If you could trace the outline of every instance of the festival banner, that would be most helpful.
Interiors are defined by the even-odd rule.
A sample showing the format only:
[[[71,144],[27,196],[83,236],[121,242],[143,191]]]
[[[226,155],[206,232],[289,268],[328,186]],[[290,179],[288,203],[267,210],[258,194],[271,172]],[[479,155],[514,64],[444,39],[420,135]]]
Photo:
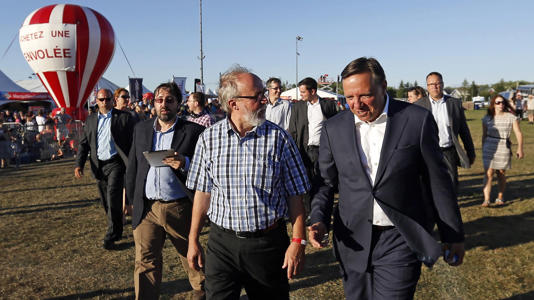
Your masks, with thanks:
[[[19,32],[19,40],[21,49],[25,58],[32,69],[36,73],[52,71],[75,71],[76,61],[76,24],[47,23],[22,26]]]
[[[142,97],[143,92],[142,83],[143,78],[129,78],[129,84],[130,98],[131,96],[130,102],[135,103],[142,100],[143,96]]]
[[[182,93],[183,99],[182,103],[186,101],[186,93],[185,86],[187,77],[177,77],[173,76],[173,80],[177,85],[180,89]]]

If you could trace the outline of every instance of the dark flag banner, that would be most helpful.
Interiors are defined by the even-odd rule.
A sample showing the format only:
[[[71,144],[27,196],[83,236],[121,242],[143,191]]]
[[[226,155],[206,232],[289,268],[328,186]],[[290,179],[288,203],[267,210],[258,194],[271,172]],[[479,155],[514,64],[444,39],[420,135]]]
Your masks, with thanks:
[[[142,82],[143,78],[129,78],[129,88],[131,100],[132,104],[142,100],[143,96],[142,97],[143,91]]]

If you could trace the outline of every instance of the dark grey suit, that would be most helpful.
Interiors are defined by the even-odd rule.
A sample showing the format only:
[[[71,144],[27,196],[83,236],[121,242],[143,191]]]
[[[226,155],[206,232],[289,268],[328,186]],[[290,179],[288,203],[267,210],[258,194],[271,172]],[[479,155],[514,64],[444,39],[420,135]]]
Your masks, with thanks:
[[[88,156],[93,175],[96,179],[102,203],[108,218],[108,229],[104,239],[107,241],[115,241],[120,239],[123,231],[122,216],[122,193],[124,182],[124,174],[128,159],[132,138],[132,133],[134,124],[130,118],[130,114],[116,109],[112,109],[111,128],[111,136],[118,154],[108,161],[100,161],[97,156],[97,143],[98,113],[91,114],[86,120],[81,138],[79,144],[79,148],[75,165],[83,170],[85,164]]]
[[[373,272],[379,267],[375,264],[375,257],[382,251],[397,253],[389,263],[398,264],[409,263],[415,266],[410,273],[400,275],[414,280],[413,289],[419,276],[420,269],[414,261],[420,261],[431,266],[441,254],[441,248],[432,235],[433,226],[437,223],[442,242],[462,242],[464,238],[463,227],[455,195],[438,142],[437,127],[432,115],[429,111],[407,103],[390,99],[387,123],[376,177],[373,186],[361,162],[357,141],[354,114],[350,111],[345,111],[326,121],[322,130],[319,157],[319,166],[324,183],[312,201],[311,223],[322,222],[329,227],[333,208],[332,189],[339,187],[339,204],[334,212],[333,237],[335,255],[340,263],[344,278],[344,284],[347,298],[354,299],[370,292],[354,278],[367,271]],[[383,235],[375,232],[372,225],[373,211],[373,197],[396,227],[392,230],[386,231]],[[391,276],[386,281],[387,285],[394,285],[399,277]],[[383,242],[379,250],[376,242],[379,238]],[[385,245],[392,249],[384,249]]]
[[[323,183],[319,173],[317,160],[318,158],[318,147],[308,147],[309,134],[308,121],[308,108],[307,101],[298,101],[291,106],[291,113],[288,131],[294,140],[301,155],[302,160],[312,185],[311,189],[305,197],[305,207],[308,213],[311,211],[310,202],[317,191],[318,187]],[[329,119],[337,113],[337,109],[336,102],[319,98],[322,113],[325,118]]]
[[[475,153],[474,146],[466,120],[464,111],[461,100],[445,95],[444,98],[446,104],[450,127],[449,128],[449,133],[453,142],[455,151],[446,151],[444,152],[448,165],[449,172],[454,181],[454,184],[457,185],[458,181],[457,165],[466,168],[470,168],[471,163],[475,158]],[[432,111],[430,100],[428,97],[424,97],[413,103]],[[465,152],[459,141],[458,136],[462,139],[465,150]]]

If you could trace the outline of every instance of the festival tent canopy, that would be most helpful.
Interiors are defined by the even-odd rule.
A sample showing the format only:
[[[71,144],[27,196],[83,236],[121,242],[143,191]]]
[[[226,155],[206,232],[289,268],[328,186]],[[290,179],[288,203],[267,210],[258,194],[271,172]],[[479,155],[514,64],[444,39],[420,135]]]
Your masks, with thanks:
[[[330,99],[339,100],[343,102],[344,102],[345,97],[342,95],[332,92],[320,89],[318,89],[317,92],[318,96],[325,99]],[[297,88],[292,88],[281,93],[281,98],[291,100],[295,100],[295,96],[297,92],[297,96],[296,100],[300,100],[301,98],[300,93]]]
[[[213,89],[208,89],[207,93],[206,91],[206,96],[209,98],[216,98],[218,97],[217,93],[212,90]]]
[[[49,100],[50,98],[47,93],[33,92],[26,89],[20,86],[13,81],[6,75],[0,70],[0,98],[1,102],[0,105],[7,103],[11,101],[21,101],[25,102],[32,101]]]
[[[142,86],[142,94],[143,94],[150,92],[154,92],[150,90],[143,85]],[[130,92],[129,83],[128,85],[124,87],[127,91],[128,89],[128,92]]]
[[[28,90],[32,92],[47,92],[46,89],[38,78],[33,78],[35,79],[28,79],[16,81],[17,84]],[[96,88],[98,89],[105,88],[111,90],[113,93],[119,86],[110,81],[103,77],[98,81]]]

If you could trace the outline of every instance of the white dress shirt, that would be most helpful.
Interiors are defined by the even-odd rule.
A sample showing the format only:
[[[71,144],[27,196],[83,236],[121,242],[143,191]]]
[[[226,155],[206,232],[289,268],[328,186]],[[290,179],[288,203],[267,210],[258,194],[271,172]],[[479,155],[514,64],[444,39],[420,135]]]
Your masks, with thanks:
[[[444,97],[440,98],[442,99],[434,100],[430,95],[429,97],[430,101],[433,115],[438,127],[439,135],[439,146],[443,148],[450,147],[453,145],[452,140],[450,136],[448,128],[450,125],[446,103]]]
[[[307,106],[308,108],[307,112],[308,122],[308,131],[309,135],[308,140],[308,146],[320,146],[320,136],[323,123],[325,118],[322,112],[319,99],[315,104],[311,104],[311,102],[307,102]]]
[[[267,102],[265,115],[266,119],[278,125],[285,130],[288,130],[291,110],[291,104],[288,100],[283,100],[279,98],[273,105],[270,101]]]
[[[362,121],[354,114],[357,138],[361,162],[364,167],[372,185],[374,184],[380,160],[381,151],[387,123],[387,114],[389,103],[389,96],[386,95],[386,103],[383,112],[372,122],[366,122]],[[393,224],[386,214],[384,212],[375,199],[373,199],[373,225],[384,226],[392,226]]]

